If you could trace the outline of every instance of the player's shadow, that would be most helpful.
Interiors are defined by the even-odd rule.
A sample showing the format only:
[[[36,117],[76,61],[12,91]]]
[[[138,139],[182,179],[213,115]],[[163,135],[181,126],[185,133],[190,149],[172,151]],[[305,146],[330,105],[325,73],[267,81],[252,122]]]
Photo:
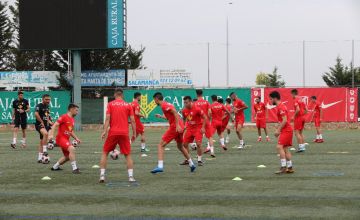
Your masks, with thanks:
[[[114,188],[123,187],[137,187],[141,185],[137,182],[121,181],[118,182],[109,182],[105,184],[108,187]]]

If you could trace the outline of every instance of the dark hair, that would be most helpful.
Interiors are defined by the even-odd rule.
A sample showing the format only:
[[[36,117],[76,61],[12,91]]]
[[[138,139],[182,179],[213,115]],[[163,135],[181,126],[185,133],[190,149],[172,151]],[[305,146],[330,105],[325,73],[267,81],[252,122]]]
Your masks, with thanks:
[[[79,106],[73,103],[70,103],[68,106],[68,110],[72,109],[73,108],[79,108]]]
[[[298,95],[298,90],[296,89],[292,89],[291,92],[291,94]]]
[[[212,101],[217,101],[218,99],[217,95],[212,95],[211,97]]]
[[[194,97],[193,102],[195,102],[199,99],[195,98]]]
[[[43,99],[47,97],[52,97],[48,94],[44,94],[42,97]]]
[[[203,94],[203,90],[201,89],[197,89],[196,92],[197,96],[202,96]]]
[[[224,102],[225,101],[221,98],[219,98],[218,101],[219,103],[223,104]]]
[[[261,101],[261,96],[257,96],[257,99],[258,97]]]
[[[115,95],[122,95],[123,94],[123,90],[119,88],[116,88],[114,92]]]
[[[272,98],[275,98],[279,100],[281,99],[280,93],[278,91],[274,91],[272,92],[268,95]]]
[[[158,92],[156,92],[153,96],[153,98],[156,98],[160,100],[161,102],[163,100],[163,96],[162,93]]]
[[[134,98],[137,98],[142,95],[141,94],[140,92],[135,92],[134,94]]]
[[[21,91],[18,91],[18,95],[23,94],[25,94]]]
[[[230,98],[234,93],[235,95],[235,92],[231,92],[229,95]]]
[[[187,100],[192,101],[192,98],[190,96],[186,96],[182,99],[185,101]]]
[[[226,102],[230,104],[231,102],[231,98],[226,98]]]
[[[318,98],[315,96],[311,96],[311,100],[312,99],[316,100]]]

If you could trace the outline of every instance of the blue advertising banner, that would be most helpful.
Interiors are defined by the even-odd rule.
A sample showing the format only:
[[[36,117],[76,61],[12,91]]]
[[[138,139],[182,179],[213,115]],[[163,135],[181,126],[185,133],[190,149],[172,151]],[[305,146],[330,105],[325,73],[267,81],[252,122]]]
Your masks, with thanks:
[[[124,45],[124,17],[123,4],[123,0],[107,0],[107,13],[108,21],[107,28],[108,48],[122,48]]]
[[[90,86],[88,87],[95,86],[125,86],[125,70],[122,69],[120,70],[97,71],[82,71],[81,76],[81,85],[84,86]]]

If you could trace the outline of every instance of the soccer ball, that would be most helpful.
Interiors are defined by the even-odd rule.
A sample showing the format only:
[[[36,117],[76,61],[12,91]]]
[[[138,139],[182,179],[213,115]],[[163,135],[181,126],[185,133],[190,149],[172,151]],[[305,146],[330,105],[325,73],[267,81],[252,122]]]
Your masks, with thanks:
[[[119,151],[115,149],[115,150],[110,152],[110,156],[113,160],[117,160],[119,158],[120,152]]]
[[[196,143],[190,143],[190,146],[192,150],[196,150],[197,148],[197,147]]]
[[[78,142],[75,140],[73,140],[72,143],[73,146],[76,147],[78,146]]]
[[[41,159],[43,164],[49,164],[50,162],[50,158],[47,152],[44,152],[42,158],[43,159]]]
[[[53,150],[53,149],[55,145],[55,141],[53,140],[49,140],[48,144],[47,145],[47,149],[52,150]]]

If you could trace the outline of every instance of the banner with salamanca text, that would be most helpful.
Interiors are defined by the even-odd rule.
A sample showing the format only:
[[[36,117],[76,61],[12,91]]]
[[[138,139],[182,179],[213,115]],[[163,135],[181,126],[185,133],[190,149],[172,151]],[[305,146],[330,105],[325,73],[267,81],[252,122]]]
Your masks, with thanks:
[[[350,88],[299,88],[298,90],[300,98],[307,104],[308,112],[305,117],[306,122],[310,122],[313,113],[314,105],[311,101],[311,96],[316,96],[318,101],[322,107],[323,115],[322,122],[352,122],[357,121],[358,114],[357,113],[358,106],[357,105],[357,88],[354,89]],[[282,101],[287,107],[290,113],[290,117],[293,117],[294,113],[294,101],[291,95],[291,88],[264,88],[264,98],[263,100],[267,107],[268,111],[268,122],[277,122],[276,111],[274,106],[269,103],[269,95],[272,91],[276,90],[280,92]]]
[[[194,99],[196,96],[195,89],[153,89],[149,90],[124,90],[125,99],[128,103],[133,101],[133,96],[135,92],[141,92],[142,96],[140,104],[141,109],[141,113],[147,117],[146,119],[142,119],[142,122],[150,123],[151,122],[166,122],[165,120],[156,118],[154,114],[162,114],[161,108],[157,106],[153,100],[153,96],[156,92],[160,92],[164,95],[164,100],[174,105],[177,110],[179,111],[184,108],[183,99],[184,96],[190,96]],[[237,89],[204,89],[203,91],[205,99],[211,103],[211,95],[216,95],[220,98],[226,99],[231,92],[235,92],[241,100],[242,99],[249,107],[251,106],[250,99],[250,88],[239,88]],[[248,108],[245,112],[245,119],[249,122],[251,117],[251,113]]]
[[[34,114],[36,105],[42,102],[42,94],[49,94],[51,97],[50,109],[52,120],[57,120],[61,115],[67,113],[67,108],[70,103],[71,96],[69,91],[42,91],[40,92],[24,92],[24,98],[29,101],[30,108],[30,112],[28,112],[28,123],[30,124],[35,122],[35,118]],[[0,110],[1,108],[0,124],[8,124],[12,122],[12,104],[15,99],[17,99],[17,92],[0,92]]]

